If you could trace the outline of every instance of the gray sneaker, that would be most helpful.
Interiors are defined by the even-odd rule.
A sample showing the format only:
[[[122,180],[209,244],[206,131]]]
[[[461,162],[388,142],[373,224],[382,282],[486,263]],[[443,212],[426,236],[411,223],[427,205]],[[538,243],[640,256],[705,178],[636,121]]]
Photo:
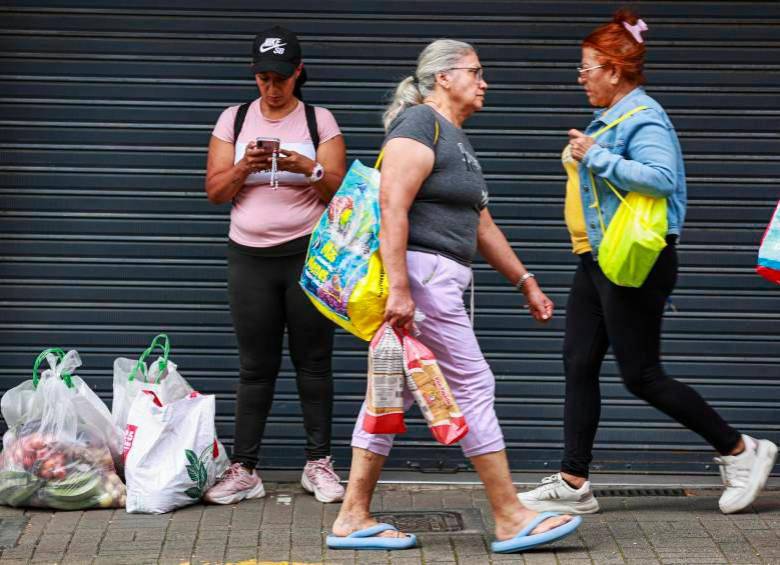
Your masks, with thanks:
[[[574,489],[563,480],[559,472],[543,479],[538,487],[528,492],[518,494],[519,501],[526,507],[537,512],[561,512],[571,514],[587,514],[599,512],[599,504],[593,495],[590,482],[586,481],[583,486],[578,489]]]

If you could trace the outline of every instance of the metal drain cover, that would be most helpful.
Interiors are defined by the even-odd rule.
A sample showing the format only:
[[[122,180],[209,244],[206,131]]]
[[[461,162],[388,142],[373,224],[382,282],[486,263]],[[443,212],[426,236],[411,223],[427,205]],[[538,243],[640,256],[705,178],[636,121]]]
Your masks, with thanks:
[[[681,488],[641,488],[636,487],[618,488],[600,488],[596,487],[592,490],[594,495],[600,497],[683,497],[687,495],[685,490]]]
[[[374,518],[381,522],[389,523],[402,531],[414,533],[450,533],[454,532],[467,533],[484,533],[484,525],[479,510],[475,509],[441,510],[432,510],[426,510],[383,512],[373,513]]]

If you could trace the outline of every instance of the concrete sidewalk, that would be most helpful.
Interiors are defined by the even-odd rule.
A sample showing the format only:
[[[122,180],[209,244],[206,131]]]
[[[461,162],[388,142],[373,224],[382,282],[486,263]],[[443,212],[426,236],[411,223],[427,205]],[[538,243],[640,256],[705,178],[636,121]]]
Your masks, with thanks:
[[[492,521],[483,489],[476,485],[381,484],[372,509],[386,520],[396,520],[417,530],[420,543],[417,549],[389,553],[384,551],[335,551],[325,548],[324,538],[338,511],[338,505],[322,505],[295,484],[291,482],[266,483],[268,497],[229,507],[195,505],[168,515],[129,515],[123,510],[98,510],[83,512],[50,512],[0,507],[0,564],[45,563],[89,563],[93,564],[182,563],[363,563],[392,565],[521,563],[536,564],[713,564],[717,563],[780,564],[780,492],[774,479],[769,492],[764,493],[747,513],[725,517],[717,509],[718,492],[710,489],[661,492],[678,496],[600,496],[602,513],[586,517],[578,533],[545,549],[518,555],[495,555],[488,552],[492,534]],[[645,482],[660,487],[657,480]]]

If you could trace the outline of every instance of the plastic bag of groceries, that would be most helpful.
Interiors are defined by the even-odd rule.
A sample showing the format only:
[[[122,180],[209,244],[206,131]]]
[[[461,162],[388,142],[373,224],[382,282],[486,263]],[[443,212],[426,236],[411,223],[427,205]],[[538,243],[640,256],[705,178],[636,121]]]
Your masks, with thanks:
[[[403,352],[401,340],[398,335],[389,324],[385,323],[379,329],[374,336],[369,347],[366,399],[366,409],[363,422],[363,430],[372,434],[393,434],[405,432],[403,391],[405,378]]]
[[[378,252],[380,219],[379,196],[379,171],[355,160],[311,235],[308,252],[300,280],[300,285],[321,313],[359,338],[369,341],[382,323],[388,290],[387,278]]]
[[[112,414],[115,422],[120,431],[119,445],[126,441],[128,417],[133,404],[143,391],[151,391],[163,406],[190,396],[195,391],[179,372],[176,364],[169,360],[170,348],[170,340],[166,334],[158,334],[138,359],[118,358],[114,361],[114,368]],[[217,440],[219,455],[217,466],[220,475],[230,465],[223,445]],[[123,473],[126,446],[122,446],[123,451],[120,455],[118,467]],[[162,355],[146,364],[155,349],[160,349]]]
[[[761,276],[774,283],[780,284],[780,202],[779,200],[771,219],[765,231],[759,251],[756,270]]]
[[[198,502],[206,491],[211,487],[227,465],[224,449],[216,440],[215,420],[215,397],[194,392],[183,398],[164,404],[153,391],[144,391],[134,399],[129,412],[123,451],[127,489],[127,513],[164,513]]]
[[[40,354],[34,364],[32,379],[6,392],[1,401],[2,414],[9,427],[3,438],[3,450],[0,456],[0,504],[73,510],[101,507],[122,507],[125,502],[125,488],[115,470],[111,449],[116,447],[116,436],[108,409],[91,389],[73,371],[82,364],[78,354],[74,349],[65,354],[61,349],[47,349]],[[39,376],[39,366],[45,359],[50,367]]]
[[[442,444],[450,445],[462,439],[468,432],[468,425],[456,402],[432,352],[424,345],[407,332],[403,332],[402,339],[404,368],[406,375],[406,383],[424,416],[434,438]]]
[[[138,359],[122,358],[115,359],[113,369],[113,396],[111,412],[115,423],[119,430],[120,438],[124,433],[130,408],[134,400],[142,390],[152,390],[164,405],[184,397],[194,391],[179,373],[176,364],[169,360],[170,348],[170,340],[166,334],[158,334],[152,341],[150,345],[141,355]],[[161,350],[161,355],[147,366],[147,360],[157,348]]]

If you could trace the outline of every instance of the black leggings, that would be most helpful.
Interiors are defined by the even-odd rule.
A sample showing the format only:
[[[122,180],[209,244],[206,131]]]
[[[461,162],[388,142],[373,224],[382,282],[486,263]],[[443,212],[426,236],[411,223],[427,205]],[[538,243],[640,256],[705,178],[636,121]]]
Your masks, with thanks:
[[[330,455],[333,388],[331,364],[334,325],[316,310],[298,283],[306,253],[275,257],[253,255],[231,243],[228,248],[228,287],[232,317],[239,348],[240,374],[237,396],[233,460],[251,468],[255,467],[274,393],[275,384],[281,363],[284,331],[287,326],[290,356],[295,369],[306,434],[306,456],[308,460],[316,460]]]
[[[579,477],[588,477],[594,440],[599,421],[601,404],[599,381],[600,367],[610,344],[624,383],[630,392],[701,436],[722,454],[730,453],[739,442],[740,434],[726,423],[692,388],[667,376],[662,369],[660,358],[660,339],[662,318],[667,299],[674,287],[677,275],[677,257],[674,242],[670,237],[670,244],[662,252],[643,286],[639,288],[618,287],[606,278],[590,253],[582,254],[567,303],[564,348],[564,363],[566,378],[566,393],[564,419],[565,447],[561,470]]]

